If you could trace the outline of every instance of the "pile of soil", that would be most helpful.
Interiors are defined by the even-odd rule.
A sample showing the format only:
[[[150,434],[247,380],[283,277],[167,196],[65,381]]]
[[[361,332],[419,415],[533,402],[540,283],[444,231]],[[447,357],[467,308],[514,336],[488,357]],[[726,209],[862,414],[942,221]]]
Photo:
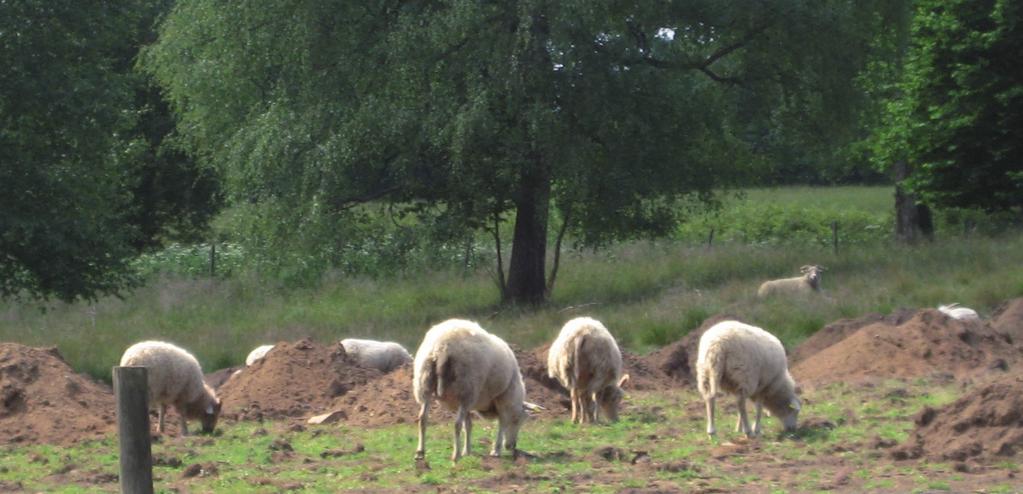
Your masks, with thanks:
[[[334,400],[328,410],[340,410],[345,413],[344,423],[357,426],[379,426],[406,423],[415,423],[418,417],[419,407],[412,394],[413,374],[412,364],[407,364],[385,375],[364,384],[357,389]],[[453,419],[453,415],[438,405],[431,407],[431,421],[435,418],[439,420]]]
[[[987,325],[955,320],[934,309],[925,309],[917,312],[908,320],[894,326],[882,321],[861,327],[845,338],[806,358],[790,369],[798,383],[860,382],[880,378],[911,378],[950,373],[955,379],[964,379],[997,369],[1006,370],[1020,360],[1020,350],[1012,345],[1009,338]]]
[[[96,439],[113,432],[116,427],[116,407],[112,389],[74,372],[55,347],[35,348],[13,343],[0,343],[0,444],[21,443],[71,444],[88,439]]]
[[[901,309],[887,315],[876,313],[871,313],[861,317],[852,319],[842,319],[831,323],[820,329],[791,352],[789,356],[790,366],[798,363],[846,338],[853,333],[866,326],[877,324],[896,326],[903,324],[914,316],[918,310],[912,309]]]
[[[893,450],[891,454],[896,459],[902,459],[926,457],[935,459],[957,461],[994,459],[1011,457],[1023,450],[1023,376],[1006,376],[979,388],[941,409],[927,408],[916,417],[917,427],[907,443]]]
[[[217,390],[229,379],[236,373],[244,369],[244,366],[236,366],[222,369],[204,375],[204,381],[211,387]]]
[[[298,342],[279,342],[265,357],[229,379],[219,388],[218,395],[223,402],[223,416],[232,419],[273,419],[289,417],[308,417],[328,411],[337,398],[382,376],[379,371],[363,368],[350,363],[343,347],[339,342],[325,347],[304,338]]]
[[[1003,303],[995,312],[992,317],[991,325],[997,330],[1009,336],[1018,344],[1023,343],[1023,298],[1018,298]]]
[[[696,381],[696,370],[695,365],[698,353],[699,340],[707,329],[722,321],[739,319],[729,314],[718,314],[704,320],[699,327],[694,329],[678,340],[643,357],[642,361],[647,368],[655,370],[667,378],[669,382],[676,386],[694,385]]]

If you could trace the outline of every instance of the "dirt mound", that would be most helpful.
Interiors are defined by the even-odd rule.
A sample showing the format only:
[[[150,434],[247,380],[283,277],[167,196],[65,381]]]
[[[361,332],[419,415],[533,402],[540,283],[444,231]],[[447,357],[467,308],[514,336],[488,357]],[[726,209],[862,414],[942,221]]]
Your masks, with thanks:
[[[1020,351],[1011,345],[1008,338],[986,325],[955,320],[934,309],[925,309],[917,312],[913,317],[899,325],[893,326],[881,321],[862,327],[843,339],[806,358],[792,368],[792,372],[799,383],[854,382],[882,378],[910,378],[941,374],[950,374],[960,380],[997,368],[1004,370],[1020,360]]]
[[[413,368],[410,363],[376,379],[368,382],[351,392],[334,400],[329,410],[339,410],[345,413],[344,423],[359,426],[378,426],[417,422],[419,407],[412,394],[413,376]],[[436,404],[431,410],[431,421],[453,419],[453,415]]]
[[[917,427],[909,441],[892,452],[892,456],[897,459],[926,457],[944,460],[960,461],[1004,458],[1013,456],[1023,450],[1023,376],[1007,376],[983,386],[941,409],[925,408],[916,418]]]
[[[205,374],[204,379],[207,384],[217,390],[229,379],[236,373],[244,369],[244,366],[238,366],[234,367],[230,367],[218,370],[211,373]]]
[[[236,419],[253,419],[295,417],[308,417],[328,411],[337,398],[381,376],[379,371],[359,367],[349,362],[344,349],[340,343],[324,346],[305,339],[293,343],[285,342],[278,343],[266,356],[224,383],[217,393],[224,403],[223,413],[225,417]]]
[[[0,443],[36,443],[69,444],[88,439],[98,438],[115,431],[116,412],[115,400],[111,389],[73,371],[55,347],[35,348],[13,343],[0,343]]]
[[[1023,298],[1018,298],[1006,302],[997,308],[991,320],[992,326],[997,330],[1008,335],[1018,344],[1023,342]]]
[[[705,331],[714,325],[725,320],[738,320],[735,316],[727,314],[718,314],[706,319],[698,328],[694,329],[680,339],[645,356],[641,359],[647,368],[654,369],[663,375],[674,385],[689,385],[695,382],[695,364],[697,356],[699,341]]]
[[[886,316],[878,313],[871,313],[861,317],[852,319],[842,319],[831,323],[819,330],[792,351],[789,357],[790,364],[796,364],[844,339],[861,328],[874,324],[883,324],[891,326],[897,326],[911,319],[917,311],[913,309],[900,309]]]

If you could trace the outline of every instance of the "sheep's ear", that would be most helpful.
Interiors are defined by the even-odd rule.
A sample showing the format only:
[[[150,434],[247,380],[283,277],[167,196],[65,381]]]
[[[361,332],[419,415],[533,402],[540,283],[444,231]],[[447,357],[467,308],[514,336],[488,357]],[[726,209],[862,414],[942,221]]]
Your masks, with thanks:
[[[809,265],[805,265],[800,268],[800,272],[803,273],[804,273],[808,272],[811,268],[811,266]]]
[[[794,398],[790,401],[789,406],[790,408],[798,412],[801,408],[801,404],[797,398]]]
[[[617,384],[620,388],[624,386],[630,379],[630,375],[628,374],[624,374],[620,379],[618,383]]]

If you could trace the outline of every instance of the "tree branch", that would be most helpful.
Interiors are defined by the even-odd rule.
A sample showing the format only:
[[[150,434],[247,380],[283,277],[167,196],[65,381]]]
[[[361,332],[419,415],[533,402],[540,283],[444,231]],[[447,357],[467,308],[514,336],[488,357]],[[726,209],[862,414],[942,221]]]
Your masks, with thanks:
[[[546,295],[549,297],[553,289],[557,274],[560,262],[560,257],[562,242],[571,220],[571,208],[568,208],[565,213],[562,224],[560,228],[556,239],[553,263],[552,264],[552,269],[546,285]]]

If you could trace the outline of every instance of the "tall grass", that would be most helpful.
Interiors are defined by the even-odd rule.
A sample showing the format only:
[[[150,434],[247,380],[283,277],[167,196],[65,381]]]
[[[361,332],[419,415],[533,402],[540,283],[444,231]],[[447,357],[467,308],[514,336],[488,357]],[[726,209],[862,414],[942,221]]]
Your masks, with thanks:
[[[567,251],[550,304],[538,309],[502,307],[490,275],[483,270],[463,274],[461,267],[414,272],[384,277],[327,277],[314,288],[290,288],[251,274],[215,279],[164,274],[121,299],[108,297],[92,304],[0,305],[0,340],[39,346],[55,345],[75,368],[106,380],[124,348],[134,342],[152,337],[174,341],[194,351],[207,370],[241,363],[250,349],[263,343],[309,337],[324,343],[350,335],[396,340],[414,349],[429,325],[450,317],[469,317],[517,344],[530,347],[550,340],[567,319],[584,314],[602,319],[628,349],[642,353],[683,336],[710,315],[727,313],[774,331],[786,345],[794,345],[832,320],[869,313],[958,302],[988,314],[1002,301],[1023,295],[1023,234],[1014,233],[991,237],[942,237],[934,243],[902,247],[883,240],[841,247],[836,254],[829,246],[811,242],[775,244],[714,243],[710,248],[680,240],[628,243],[597,252]],[[821,296],[757,300],[756,287],[766,279],[796,275],[798,266],[809,263],[826,265]],[[795,193],[804,198],[828,195],[828,189]],[[763,200],[782,201],[769,194]]]

